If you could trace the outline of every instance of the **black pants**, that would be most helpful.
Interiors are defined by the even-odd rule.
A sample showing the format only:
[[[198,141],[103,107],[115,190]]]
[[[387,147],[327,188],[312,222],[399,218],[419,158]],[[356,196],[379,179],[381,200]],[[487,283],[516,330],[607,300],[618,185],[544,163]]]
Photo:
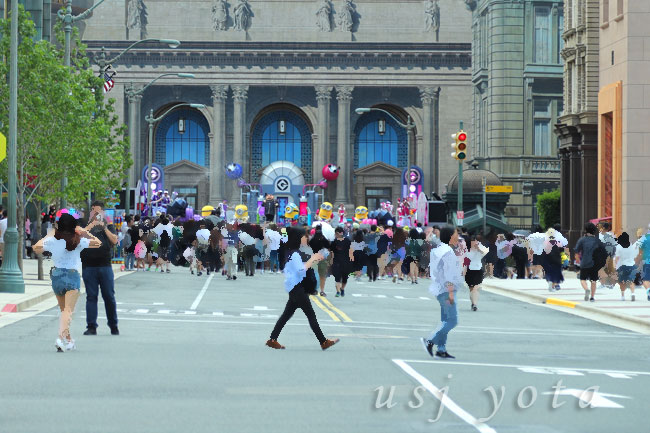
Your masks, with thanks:
[[[270,339],[277,340],[284,326],[291,318],[297,309],[302,309],[308,320],[310,326],[316,337],[321,344],[326,341],[326,339],[321,330],[317,320],[315,312],[312,305],[308,294],[300,286],[292,290],[289,294],[289,298],[285,307],[284,311],[278,320],[271,334]]]
[[[377,262],[378,258],[377,254],[368,254],[367,258],[368,258],[366,263],[367,269],[367,274],[370,280],[375,281],[378,277],[379,270]]]
[[[495,278],[499,278],[503,279],[507,277],[506,272],[506,266],[505,259],[497,259],[496,263],[495,264],[493,274]]]
[[[526,266],[526,261],[515,261],[516,266],[517,278],[518,279],[525,279],[527,271]]]

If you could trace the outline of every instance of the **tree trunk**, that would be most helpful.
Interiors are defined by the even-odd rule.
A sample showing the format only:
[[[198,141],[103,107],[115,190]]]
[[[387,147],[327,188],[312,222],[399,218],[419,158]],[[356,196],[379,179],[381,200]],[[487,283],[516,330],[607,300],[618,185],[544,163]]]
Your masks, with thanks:
[[[25,223],[25,216],[24,214],[25,210],[24,201],[22,197],[18,199],[17,206],[17,220],[18,242],[17,257],[18,265],[24,275],[23,261],[24,247]]]
[[[42,210],[41,202],[39,200],[37,206],[37,212],[36,229],[35,231],[39,234],[35,237],[40,240],[41,236],[42,218],[42,214],[41,210]],[[36,254],[37,259],[38,263],[38,280],[44,280],[43,267],[43,256],[40,254]]]

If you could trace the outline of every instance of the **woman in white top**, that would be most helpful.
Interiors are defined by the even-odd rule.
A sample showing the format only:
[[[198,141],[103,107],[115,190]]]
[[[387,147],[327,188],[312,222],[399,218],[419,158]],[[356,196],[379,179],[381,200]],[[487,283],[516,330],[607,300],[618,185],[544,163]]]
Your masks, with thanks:
[[[75,349],[75,341],[71,338],[69,329],[75,305],[79,296],[80,284],[80,276],[78,270],[81,264],[80,255],[81,250],[85,248],[97,248],[101,246],[101,241],[82,228],[77,226],[77,221],[71,214],[63,213],[57,223],[54,233],[42,238],[33,248],[36,253],[41,255],[43,251],[49,251],[52,255],[54,267],[51,273],[52,288],[56,296],[61,313],[58,337],[56,341],[57,352]]]
[[[638,244],[630,244],[629,235],[624,231],[618,238],[618,244],[615,251],[614,262],[618,276],[618,281],[621,291],[621,300],[625,301],[625,290],[629,287],[631,291],[631,301],[635,301],[634,289],[635,289],[634,281],[637,268],[636,263],[636,259],[639,253],[639,249]]]
[[[457,309],[455,301],[455,292],[464,286],[461,265],[452,248],[458,246],[458,233],[453,227],[445,226],[440,231],[440,237],[441,245],[431,250],[430,257],[430,266],[431,284],[428,291],[436,297],[441,307],[441,323],[428,339],[421,338],[424,347],[430,356],[434,356],[433,345],[437,346],[436,356],[443,358],[455,358],[446,351],[447,334],[457,325]]]
[[[315,253],[306,261],[307,255],[300,252],[301,248],[308,247],[308,238],[305,230],[295,227],[288,227],[287,232],[287,240],[286,245],[289,252],[289,259],[284,267],[285,281],[284,285],[289,297],[284,310],[277,322],[266,345],[275,349],[286,349],[277,340],[284,326],[293,315],[297,309],[302,309],[308,320],[310,326],[320,344],[321,348],[325,350],[337,343],[338,339],[326,339],[321,330],[310,300],[310,292],[316,293],[316,278],[312,266],[325,258],[319,253]]]
[[[465,281],[468,286],[470,291],[471,307],[472,311],[477,311],[477,306],[479,295],[479,290],[484,277],[484,273],[482,259],[489,251],[489,249],[480,243],[475,234],[470,237],[470,248],[465,256],[469,262],[465,276]]]

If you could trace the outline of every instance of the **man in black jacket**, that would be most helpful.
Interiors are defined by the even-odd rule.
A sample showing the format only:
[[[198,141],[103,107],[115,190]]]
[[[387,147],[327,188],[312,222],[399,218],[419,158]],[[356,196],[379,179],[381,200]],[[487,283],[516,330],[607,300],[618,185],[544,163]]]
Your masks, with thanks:
[[[274,222],[275,217],[278,204],[273,195],[267,193],[264,203],[263,203],[266,222],[269,223]]]

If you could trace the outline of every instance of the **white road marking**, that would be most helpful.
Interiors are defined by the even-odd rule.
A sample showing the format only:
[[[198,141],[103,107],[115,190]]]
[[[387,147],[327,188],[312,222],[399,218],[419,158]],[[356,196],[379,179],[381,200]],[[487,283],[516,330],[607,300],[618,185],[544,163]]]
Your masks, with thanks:
[[[430,298],[426,297],[419,297],[419,299],[424,300],[430,300]]]
[[[149,311],[149,309],[137,309],[136,308],[135,313],[142,314],[147,314]]]
[[[394,298],[399,299],[405,299],[403,296],[395,295]]]
[[[269,308],[265,306],[255,306],[254,305],[253,310],[261,310],[265,311],[269,310]]]
[[[196,311],[186,311],[188,310],[184,311],[184,314],[187,315],[195,315],[196,313]]]
[[[212,315],[215,316],[224,316],[224,313],[222,312],[213,312]]]
[[[631,399],[631,397],[605,393],[601,393],[597,391],[574,389],[565,389],[557,391],[558,395],[568,395],[573,396],[580,400],[585,404],[593,408],[623,408],[625,407],[605,397],[609,397],[627,399]],[[544,392],[543,395],[554,395],[557,392]]]
[[[207,290],[208,287],[214,276],[213,272],[207,279],[199,294],[197,296],[190,308],[190,310],[196,310],[204,295]]]
[[[404,361],[397,359],[393,359],[394,362],[435,397],[448,409],[461,419],[475,428],[481,433],[496,433],[496,430],[478,420],[455,403],[447,394],[442,392],[426,378],[420,374]]]
[[[570,370],[549,368],[529,368],[519,368],[522,372],[538,374],[554,375],[555,374],[571,376],[584,376],[584,374],[574,370]]]
[[[158,310],[157,313],[162,314],[171,314],[171,310]]]
[[[162,302],[154,302],[153,305],[157,306],[164,305],[164,303]]]

